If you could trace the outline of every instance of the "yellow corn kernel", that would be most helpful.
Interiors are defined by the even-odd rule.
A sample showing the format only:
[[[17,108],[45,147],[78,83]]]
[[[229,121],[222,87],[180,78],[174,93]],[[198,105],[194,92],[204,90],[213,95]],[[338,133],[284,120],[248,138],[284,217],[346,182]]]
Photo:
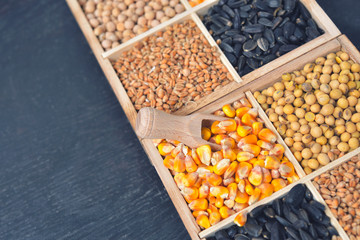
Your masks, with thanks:
[[[235,202],[235,204],[233,208],[234,211],[235,209],[235,212],[238,212],[244,209],[249,206],[248,203],[245,203],[243,204]]]
[[[241,121],[241,122],[247,126],[251,127],[254,122],[256,122],[254,117],[248,112],[249,113],[246,113],[242,116]]]
[[[221,139],[221,143],[222,149],[229,148],[231,149],[235,147],[236,145],[235,140],[229,137],[226,138],[222,140]]]
[[[218,134],[214,136],[215,142],[217,144],[221,144],[221,141],[226,138],[227,138],[227,135],[223,134]]]
[[[218,208],[213,204],[209,204],[207,211],[208,214],[211,214],[213,212],[218,212]]]
[[[227,135],[230,137],[236,141],[234,142],[238,142],[243,138],[240,137],[236,131],[232,132],[231,132]]]
[[[278,169],[280,173],[280,175],[284,178],[288,178],[294,175],[295,173],[294,168],[292,164],[293,163],[287,162],[283,162],[282,164],[281,162],[279,169]]]
[[[218,125],[220,122],[221,121],[214,121],[212,125],[211,126],[211,133],[214,134],[222,134],[226,133],[226,131],[221,129]]]
[[[229,104],[227,104],[223,106],[222,109],[226,116],[231,118],[235,117],[236,112],[234,108]]]
[[[203,178],[202,180],[199,176],[198,178],[193,186],[193,187],[200,188],[201,184],[202,186]]]
[[[185,159],[185,163],[186,171],[190,173],[193,172],[195,172],[197,169],[197,165],[193,159],[190,155],[186,155]]]
[[[241,118],[243,118],[241,117],[251,109],[248,107],[241,107],[237,109],[236,110],[236,117]]]
[[[222,178],[218,175],[214,173],[207,173],[206,176],[206,181],[208,181],[211,185],[216,186],[220,185],[222,182]]]
[[[229,161],[233,161],[236,160],[237,156],[237,155],[234,149],[226,148],[224,149],[222,149],[223,157],[229,159],[231,160]]]
[[[270,150],[274,148],[274,145],[268,142],[262,140],[258,140],[257,142],[257,146],[261,147],[261,148],[266,150]]]
[[[245,192],[249,195],[253,195],[254,193],[254,188],[248,180],[246,178],[245,183]]]
[[[290,184],[295,182],[299,180],[299,176],[296,174],[295,174],[292,176],[287,178],[288,183]]]
[[[223,159],[219,161],[213,168],[215,174],[219,175],[223,175],[227,169],[230,165],[230,159]]]
[[[212,196],[209,195],[208,197],[209,205],[215,205],[216,207],[216,199],[217,201],[216,197]]]
[[[286,187],[287,184],[285,180],[280,178],[276,178],[278,179],[273,179],[271,183],[273,187],[274,192],[276,192],[285,187]]]
[[[196,172],[191,173],[185,174],[186,175],[182,178],[182,182],[185,187],[191,187],[195,184],[198,179],[199,174]]]
[[[231,209],[234,207],[235,203],[235,201],[230,199],[228,199],[224,201],[224,205]]]
[[[265,165],[265,164],[264,160],[260,158],[261,159],[257,158],[259,159],[255,159],[257,160],[253,162],[253,167],[257,166],[264,167]]]
[[[228,185],[227,188],[229,192],[228,199],[233,200],[235,199],[237,192],[237,188],[238,188],[236,183],[232,183]]]
[[[199,173],[199,177],[203,179],[206,179],[206,174],[211,173],[213,172],[213,168],[212,166],[200,165],[199,164],[197,171],[195,172]]]
[[[242,193],[246,192],[245,191],[245,189],[246,183],[244,179],[240,179],[238,185],[237,184],[238,190]]]
[[[254,122],[252,125],[252,133],[257,136],[259,133],[263,128],[263,123],[261,122]]]
[[[224,159],[222,152],[223,151],[219,151],[215,152],[212,154],[211,163],[214,165],[219,162],[223,159]]]
[[[223,177],[224,177],[224,179],[232,178],[234,175],[236,171],[238,166],[238,162],[237,161],[233,161],[230,165],[226,170]]]
[[[208,216],[208,212],[204,211],[193,211],[192,213],[195,218],[199,216],[200,215],[204,215]]]
[[[223,198],[227,198],[229,194],[229,190],[225,187],[221,186],[214,186],[216,187],[211,187],[210,189],[210,193],[217,198],[220,198],[218,197],[225,199]]]
[[[257,158],[253,158],[248,161],[246,162],[250,163],[254,168],[254,165],[253,165],[257,160]]]
[[[238,146],[240,149],[243,145],[250,144],[254,144],[256,145],[258,140],[257,136],[253,134],[249,134],[251,135],[248,135],[244,137],[239,141]]]
[[[182,181],[183,177],[184,179],[185,173],[179,173],[174,176],[174,180],[179,188],[181,188],[181,186],[184,186]]]
[[[176,148],[171,144],[166,142],[162,142],[164,143],[160,143],[158,146],[158,149],[159,153],[163,156],[165,156],[171,153],[174,148]]]
[[[185,187],[181,192],[183,195],[189,199],[193,200],[198,199],[199,193],[198,189],[194,187]]]
[[[235,202],[240,203],[247,203],[249,198],[249,196],[246,192],[242,192],[238,191],[235,198]]]
[[[220,122],[218,125],[221,129],[226,131],[227,132],[231,132],[236,131],[237,125],[235,120],[233,119],[229,119],[221,121]]]
[[[203,127],[202,127],[201,131],[201,135],[204,140],[209,140],[211,136],[211,130],[209,128]]]
[[[221,208],[222,207],[224,203],[224,199],[219,197],[217,199],[215,196],[215,205],[217,208]]]
[[[258,112],[256,108],[251,108],[247,113],[253,117],[254,118],[256,118],[258,116]]]
[[[201,164],[201,162],[197,154],[195,149],[192,149],[191,151],[191,155],[196,164],[199,165]]]
[[[244,97],[239,100],[242,105],[243,106],[251,108],[252,106],[250,102]]]
[[[271,169],[271,175],[273,179],[280,178],[280,174],[278,170],[273,169],[272,171]]]
[[[262,167],[263,177],[263,182],[266,183],[270,183],[272,179],[272,177],[270,171],[264,167]]]
[[[171,151],[171,155],[175,158],[180,152],[183,152],[181,151],[184,145],[185,144],[181,143],[179,144]]]
[[[247,214],[242,212],[243,213],[239,213],[236,217],[235,216],[234,223],[240,227],[243,227],[245,224],[247,220]]]
[[[279,168],[280,166],[280,162],[278,158],[274,156],[267,156],[265,160],[265,168],[270,169],[275,169],[275,170]]]
[[[223,179],[223,184],[224,186],[228,186],[230,184],[235,182],[235,179],[233,177],[229,178]]]
[[[164,166],[169,169],[172,170],[174,170],[174,159],[171,155],[168,155],[164,158],[163,162]]]
[[[259,188],[255,188],[253,195],[252,194],[249,198],[248,204],[251,205],[257,202],[258,201],[259,201],[261,193],[261,190]]]
[[[259,186],[257,187],[261,190],[261,194],[265,196],[263,197],[267,197],[272,195],[274,191],[273,189],[273,185],[269,183],[263,183]]]
[[[255,186],[259,186],[263,181],[263,177],[262,168],[259,166],[257,166],[253,168],[250,173],[248,179],[251,184]]]
[[[208,228],[211,226],[210,223],[209,218],[204,214],[200,215],[196,218],[196,220],[197,224],[203,228],[207,229]]]
[[[200,160],[203,164],[208,165],[210,164],[211,156],[212,156],[211,147],[208,145],[202,145],[196,149],[196,153],[198,154]]]
[[[255,157],[255,155],[249,152],[241,151],[243,152],[239,152],[237,155],[237,160],[240,162],[244,162],[248,161],[253,158]]]
[[[258,145],[250,144],[246,144],[242,146],[242,150],[246,152],[252,153],[255,156],[253,157],[257,157],[260,153],[261,149]]]
[[[237,132],[240,137],[244,137],[251,133],[252,129],[251,127],[247,126],[238,126],[237,128]]]
[[[230,216],[236,213],[235,212],[235,211],[232,210],[225,206],[224,206],[220,208],[219,211],[220,214],[223,219],[225,219]]]
[[[205,199],[197,199],[195,200],[194,200],[188,205],[190,209],[194,211],[198,211],[203,210],[201,211],[206,211],[206,210],[208,207],[208,201]]]
[[[220,211],[212,211],[214,212],[210,213],[209,220],[211,226],[212,226],[218,223],[219,221],[220,223],[221,217],[221,216],[219,212]]]
[[[174,162],[174,171],[179,172],[184,172],[186,170],[185,159],[185,155],[181,152],[175,157]]]
[[[275,155],[280,155],[284,153],[285,152],[285,148],[280,144],[275,144],[273,148],[270,150],[270,154]]]
[[[240,162],[240,164],[238,166],[235,176],[236,177],[235,180],[236,180],[237,177],[240,180],[240,179],[244,179],[248,177],[252,169],[252,165],[246,162]],[[237,182],[239,182],[239,181],[235,181]]]
[[[274,143],[276,140],[276,135],[270,130],[266,128],[263,128],[259,133],[258,135],[259,139],[267,142]]]
[[[199,188],[199,197],[200,199],[204,199],[208,197],[210,189],[210,187],[208,185],[204,184]]]

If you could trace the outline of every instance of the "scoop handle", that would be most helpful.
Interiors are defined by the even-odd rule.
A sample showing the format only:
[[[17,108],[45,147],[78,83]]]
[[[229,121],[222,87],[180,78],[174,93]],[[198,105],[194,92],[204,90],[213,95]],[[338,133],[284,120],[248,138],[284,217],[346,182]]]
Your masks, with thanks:
[[[185,116],[175,116],[153,108],[146,107],[141,109],[138,113],[136,121],[136,125],[135,129],[136,133],[140,138],[149,139],[170,139],[181,140],[185,134],[185,136],[190,134],[188,128],[190,119]]]

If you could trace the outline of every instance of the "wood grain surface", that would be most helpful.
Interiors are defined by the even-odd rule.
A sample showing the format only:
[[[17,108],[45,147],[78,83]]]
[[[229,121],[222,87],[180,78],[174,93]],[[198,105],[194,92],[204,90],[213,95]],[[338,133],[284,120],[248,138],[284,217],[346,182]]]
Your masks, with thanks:
[[[190,239],[155,170],[150,163],[114,95],[86,41],[65,2],[57,0],[0,0],[0,7],[0,155],[0,239],[32,240],[63,239]],[[348,36],[355,46],[360,47],[360,34],[358,30],[360,19],[357,11],[360,7],[360,1],[352,1],[318,0],[320,4],[342,32]]]

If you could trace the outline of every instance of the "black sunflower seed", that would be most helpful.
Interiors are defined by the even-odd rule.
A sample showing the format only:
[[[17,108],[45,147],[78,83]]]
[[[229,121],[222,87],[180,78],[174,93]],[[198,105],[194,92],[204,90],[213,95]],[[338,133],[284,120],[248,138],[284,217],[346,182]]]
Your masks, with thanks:
[[[257,14],[259,18],[267,18],[271,19],[273,16],[271,13],[263,11],[259,11]]]
[[[254,40],[253,39],[246,41],[243,45],[243,49],[245,52],[249,52],[253,50],[257,47],[257,42]]]
[[[233,47],[226,43],[222,42],[221,42],[219,46],[220,48],[226,52],[233,53],[234,51]]]
[[[286,232],[294,239],[297,240],[301,240],[296,230],[290,227],[285,227]]]
[[[262,227],[258,225],[250,223],[247,222],[244,226],[244,228],[249,235],[253,237],[258,237],[260,236],[262,231]]]
[[[250,240],[250,238],[243,234],[237,234],[236,236],[235,234],[234,240]]]
[[[259,18],[258,21],[259,24],[269,27],[273,27],[273,22],[267,18]]]
[[[239,35],[234,35],[232,38],[234,43],[243,43],[245,42],[247,38],[243,35],[237,34]]]
[[[286,22],[283,27],[283,34],[285,38],[289,40],[291,35],[293,35],[293,34],[295,30],[295,24],[294,24],[291,22]]]
[[[251,51],[245,52],[247,51],[243,51],[243,55],[248,58],[251,58],[255,56],[255,53]]]
[[[259,48],[263,51],[267,51],[269,48],[269,42],[264,38],[260,38],[257,40],[257,44]]]
[[[242,31],[249,33],[259,33],[264,31],[265,29],[265,27],[263,25],[259,24],[254,24],[252,25],[244,26],[242,27]]]
[[[289,227],[293,225],[288,221],[282,217],[281,217],[277,215],[276,214],[275,218],[279,223],[285,227],[287,226]]]
[[[231,53],[227,52],[224,53],[227,58],[229,61],[233,66],[236,65],[237,61],[237,59],[235,55]]]
[[[301,229],[299,229],[300,236],[302,240],[314,240],[311,236],[310,234],[305,231]]]
[[[303,18],[307,20],[311,18],[311,15],[304,5],[300,2],[298,2],[298,7],[302,16],[303,16]]]
[[[235,12],[227,5],[223,5],[222,8],[224,12],[226,12],[232,19],[235,15]]]
[[[284,0],[284,10],[288,11],[290,12],[294,10],[296,4],[296,0]]]
[[[280,7],[281,3],[281,1],[279,0],[267,0],[268,6],[271,8],[276,8]]]
[[[273,27],[272,28],[273,30],[279,26],[283,20],[282,17],[276,17],[273,21]]]

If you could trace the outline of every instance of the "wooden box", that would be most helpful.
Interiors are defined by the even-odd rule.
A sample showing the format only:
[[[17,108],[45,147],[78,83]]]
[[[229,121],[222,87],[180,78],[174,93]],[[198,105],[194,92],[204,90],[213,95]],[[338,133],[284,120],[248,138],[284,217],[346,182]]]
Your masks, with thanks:
[[[304,64],[328,53],[342,49],[349,53],[355,62],[360,62],[360,54],[345,36],[339,36],[340,32],[316,2],[312,0],[301,0],[308,9],[319,26],[325,33],[317,38],[280,57],[258,69],[242,77],[239,76],[219,48],[199,18],[213,5],[219,0],[208,0],[192,9],[186,0],[181,0],[186,8],[185,12],[178,15],[164,23],[105,53],[77,1],[78,0],[67,0],[69,6],[73,13],[96,57],[132,126],[134,128],[137,113],[112,65],[111,61],[116,59],[121,52],[131,48],[137,42],[172,24],[183,21],[190,18],[196,23],[211,45],[218,48],[221,60],[233,76],[234,81],[197,102],[181,109],[173,114],[184,115],[194,112],[212,113],[226,104],[234,101],[245,95],[259,111],[261,117],[269,128],[276,132],[274,127],[253,97],[251,91],[264,88],[280,78],[282,73],[301,68]],[[192,239],[201,239],[211,236],[218,230],[233,225],[234,215],[207,229],[202,231],[196,223],[192,214],[167,168],[163,165],[162,158],[151,140],[140,140],[140,141],[162,181]],[[305,183],[313,193],[315,198],[324,203],[324,201],[311,183],[311,179],[341,164],[359,153],[360,149],[355,150],[336,160],[324,167],[306,176],[304,171],[287,147],[286,155],[294,165],[298,174],[301,179],[297,183]],[[243,210],[248,211],[257,206],[269,202],[287,192],[293,184]],[[327,213],[343,239],[349,239],[327,207]],[[279,134],[278,141],[286,146]]]

